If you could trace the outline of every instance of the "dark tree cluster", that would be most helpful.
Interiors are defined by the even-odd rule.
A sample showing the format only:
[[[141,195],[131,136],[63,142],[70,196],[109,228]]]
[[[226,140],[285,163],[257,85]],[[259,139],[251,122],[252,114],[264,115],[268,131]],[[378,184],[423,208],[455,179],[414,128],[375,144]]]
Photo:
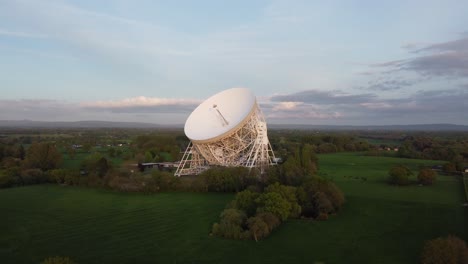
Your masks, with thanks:
[[[468,248],[466,242],[459,238],[455,236],[449,236],[445,237],[441,237],[427,241],[425,243],[421,255],[421,264],[468,264]]]
[[[413,174],[411,170],[407,167],[402,165],[398,165],[392,167],[389,172],[389,183],[395,185],[401,185],[399,186],[411,184],[410,183],[410,178]]]
[[[184,143],[181,142],[182,138],[178,135],[173,135],[173,133],[160,133],[156,134],[152,133],[154,134],[140,135],[133,141],[136,148],[136,157],[138,162],[156,162],[175,161],[181,159],[181,152],[183,148]]]
[[[291,130],[282,130],[280,131],[272,131],[269,136],[274,149],[279,151],[279,155],[284,156],[295,152],[297,148],[308,144],[314,153],[331,153],[347,151],[368,151],[371,147],[366,140],[363,140],[356,136],[352,135],[352,133],[336,133],[338,132],[317,133],[309,131]]]
[[[388,179],[390,184],[402,186],[406,185],[410,185],[412,182],[416,183],[416,182],[422,185],[432,185],[435,183],[437,176],[436,172],[430,168],[424,167],[420,168],[417,177],[417,181],[415,182],[411,180],[413,173],[409,168],[403,165],[397,165],[392,167],[389,171],[389,177]]]
[[[303,186],[298,187],[282,185],[277,182],[268,186],[261,192],[250,189],[245,190],[237,193],[235,197],[226,210],[221,213],[219,223],[214,224],[212,230],[212,234],[217,236],[234,239],[254,239],[257,241],[267,236],[284,221],[291,219],[302,217],[314,218],[318,220],[326,220],[330,214],[335,214],[343,205],[345,200],[343,194],[332,182],[316,177],[311,177],[306,180]]]
[[[0,176],[0,188],[5,187],[19,186],[49,182],[50,180],[48,172],[53,169],[58,168],[62,160],[62,156],[53,143],[45,142],[36,142],[31,144],[27,151],[22,145],[14,146],[3,145],[0,149],[2,153]]]
[[[444,167],[444,171],[449,172],[463,171],[464,167],[468,164],[468,139],[465,137],[460,138],[454,137],[447,137],[411,136],[407,136],[404,140],[398,151],[398,156],[405,158],[427,159],[440,160],[444,160],[449,162]]]

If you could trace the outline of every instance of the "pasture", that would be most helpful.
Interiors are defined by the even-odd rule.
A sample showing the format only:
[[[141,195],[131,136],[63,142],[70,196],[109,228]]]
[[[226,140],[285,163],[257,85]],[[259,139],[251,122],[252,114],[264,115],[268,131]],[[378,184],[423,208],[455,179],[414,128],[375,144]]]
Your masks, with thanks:
[[[0,258],[2,263],[37,263],[48,256],[69,256],[78,263],[312,263],[316,262],[333,263],[417,263],[424,240],[452,234],[468,240],[468,209],[461,206],[464,199],[463,185],[458,178],[439,175],[435,185],[430,187],[414,185],[402,187],[390,186],[385,183],[388,170],[394,164],[408,165],[416,174],[419,166],[440,163],[431,161],[362,156],[356,153],[319,155],[320,174],[335,181],[345,193],[347,202],[341,212],[327,221],[291,220],[285,223],[268,238],[257,243],[253,241],[235,241],[216,238],[209,235],[212,223],[218,220],[218,215],[232,198],[234,194],[196,193],[164,193],[151,195],[118,193],[100,190],[51,185],[33,186],[0,190],[0,227]]]

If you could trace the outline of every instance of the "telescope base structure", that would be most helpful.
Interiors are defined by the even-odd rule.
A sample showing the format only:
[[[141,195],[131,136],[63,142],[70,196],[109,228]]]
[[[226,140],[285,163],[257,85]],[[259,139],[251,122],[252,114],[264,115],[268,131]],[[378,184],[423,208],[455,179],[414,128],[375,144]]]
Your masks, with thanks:
[[[207,169],[212,165],[231,167],[241,166],[249,168],[258,168],[262,174],[269,165],[276,165],[275,156],[268,139],[267,134],[267,127],[263,115],[256,104],[251,114],[235,129],[229,133],[213,140],[198,142],[194,141],[190,142],[176,171],[175,176],[190,175],[196,175]]]

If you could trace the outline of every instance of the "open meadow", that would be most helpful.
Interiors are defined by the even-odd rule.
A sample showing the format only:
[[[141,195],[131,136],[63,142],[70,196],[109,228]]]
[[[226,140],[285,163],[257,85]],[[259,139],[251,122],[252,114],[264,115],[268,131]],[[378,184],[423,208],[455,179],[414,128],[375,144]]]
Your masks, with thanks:
[[[434,186],[419,186],[415,184],[403,187],[391,186],[386,183],[387,174],[391,165],[402,164],[413,170],[415,180],[419,166],[441,164],[435,161],[364,156],[356,152],[319,155],[319,175],[333,180],[345,193],[347,202],[341,212],[327,221],[289,220],[261,242],[228,240],[210,236],[211,225],[218,220],[219,214],[234,194],[200,193],[162,193],[149,195],[121,193],[102,190],[54,185],[29,186],[0,190],[0,225],[2,229],[0,237],[0,263],[37,263],[49,256],[68,256],[78,263],[315,263],[417,263],[424,241],[437,237],[452,234],[468,240],[468,208],[460,206],[464,200],[463,183],[455,177],[439,175]]]

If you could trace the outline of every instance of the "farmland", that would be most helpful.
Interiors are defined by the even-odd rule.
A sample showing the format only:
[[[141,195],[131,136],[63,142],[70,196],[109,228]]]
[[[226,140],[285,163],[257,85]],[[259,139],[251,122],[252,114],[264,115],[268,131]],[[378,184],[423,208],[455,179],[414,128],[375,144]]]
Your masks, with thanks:
[[[48,256],[68,256],[79,263],[249,263],[284,263],[288,262],[311,263],[318,261],[329,263],[416,263],[424,241],[435,237],[453,234],[466,240],[468,236],[468,210],[461,206],[464,199],[464,190],[460,180],[452,176],[439,175],[435,186],[423,187],[416,184],[403,187],[390,186],[385,182],[388,170],[392,165],[401,164],[406,165],[416,173],[420,165],[440,164],[436,161],[362,156],[359,152],[319,155],[320,176],[332,179],[345,193],[347,202],[343,210],[337,215],[324,222],[301,219],[288,221],[266,239],[259,242],[226,240],[209,236],[210,228],[233,194],[191,193],[127,194],[95,189],[49,185],[31,186],[0,190],[0,202],[2,234],[0,238],[0,256],[3,263],[36,263]]]

